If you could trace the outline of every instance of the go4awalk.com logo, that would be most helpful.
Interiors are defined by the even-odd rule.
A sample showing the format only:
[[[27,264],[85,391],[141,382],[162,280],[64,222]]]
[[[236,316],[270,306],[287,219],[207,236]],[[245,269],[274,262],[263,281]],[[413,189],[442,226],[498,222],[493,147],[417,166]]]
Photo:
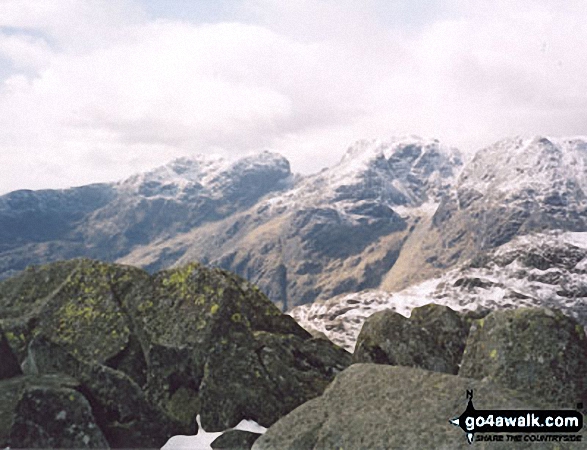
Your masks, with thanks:
[[[468,403],[466,409],[461,415],[450,420],[450,423],[461,428],[466,433],[466,437],[470,445],[474,440],[481,441],[542,442],[582,442],[582,435],[574,434],[579,432],[583,426],[583,415],[580,411],[570,410],[476,410],[473,405],[473,390],[468,390],[467,395]],[[584,405],[578,404],[580,410]],[[494,435],[483,435],[485,433]]]

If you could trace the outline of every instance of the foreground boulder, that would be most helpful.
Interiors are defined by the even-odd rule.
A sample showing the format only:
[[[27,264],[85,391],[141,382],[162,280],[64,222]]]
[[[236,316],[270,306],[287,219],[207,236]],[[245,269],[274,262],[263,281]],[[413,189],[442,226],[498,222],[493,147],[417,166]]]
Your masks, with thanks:
[[[360,449],[470,449],[463,431],[450,424],[449,420],[460,415],[466,408],[466,390],[474,389],[474,405],[476,409],[513,409],[546,407],[535,400],[532,396],[500,387],[494,383],[427,371],[417,368],[368,364],[355,364],[339,375],[322,396],[308,402],[296,409],[269,428],[267,432],[256,440],[253,449],[258,450]],[[490,443],[476,442],[474,448],[511,449],[512,443]],[[557,444],[546,444],[518,442],[514,448],[556,448]]]
[[[473,324],[468,340],[459,376],[491,380],[504,386],[533,393],[551,401],[556,401],[565,406],[572,406],[587,399],[587,341],[583,327],[573,319],[556,310],[540,308],[519,308],[521,309],[495,311]]]
[[[355,363],[371,363],[419,367],[429,370],[454,374],[458,373],[458,368],[465,346],[468,329],[467,321],[453,310],[445,306],[430,304],[412,310],[411,318],[407,318],[402,315],[391,310],[386,310],[375,313],[366,320],[358,337],[353,359]]]
[[[150,275],[141,269],[89,260],[77,260],[30,268],[18,276],[0,283],[0,324],[7,331],[8,343],[29,374],[64,373],[78,380],[111,447],[159,447],[174,434],[196,434],[196,415],[200,414],[203,427],[208,431],[221,431],[234,426],[244,419],[253,420],[266,427],[304,402],[321,394],[337,373],[345,369],[351,362],[351,355],[328,341],[313,338],[290,317],[285,315],[253,285],[228,272],[195,264]]]
[[[191,397],[195,417],[199,409],[202,426],[208,431],[220,431],[234,426],[244,419],[251,419],[264,426],[268,426],[300,404],[322,393],[334,375],[350,365],[351,355],[327,341],[314,339],[289,316],[282,314],[274,304],[254,286],[238,277],[218,269],[207,269],[194,263],[183,268],[160,272],[153,277],[151,303],[145,303],[144,297],[133,297],[129,304],[152,343],[157,343],[158,348],[152,348],[149,360],[166,360],[165,364],[157,362],[157,368],[149,373],[148,391],[175,410],[186,409],[175,404]],[[184,352],[184,357],[170,361],[169,352]]]
[[[61,376],[45,376],[43,377],[18,377],[8,380],[0,381],[0,399],[2,406],[0,417],[0,446],[18,448],[108,448],[108,443],[97,423],[88,400],[78,391],[79,383],[73,379]]]

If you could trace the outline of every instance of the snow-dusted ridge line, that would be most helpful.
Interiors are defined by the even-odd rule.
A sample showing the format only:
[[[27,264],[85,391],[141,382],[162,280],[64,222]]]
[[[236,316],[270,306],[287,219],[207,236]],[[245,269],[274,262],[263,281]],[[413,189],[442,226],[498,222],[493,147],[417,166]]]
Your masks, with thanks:
[[[400,207],[416,207],[425,202],[437,202],[440,197],[439,191],[452,183],[460,171],[462,164],[462,154],[455,148],[443,145],[436,139],[424,139],[416,136],[394,137],[388,140],[362,140],[355,143],[347,149],[340,162],[315,174],[302,177],[295,186],[266,200],[261,207],[267,207],[273,211],[280,211],[314,207],[318,208],[322,207],[336,209],[344,217],[351,205],[355,206],[361,191],[377,195],[376,201],[391,208]],[[356,194],[350,203],[345,199],[344,190],[354,190]],[[426,192],[418,194],[414,192],[414,183],[422,183]],[[411,147],[415,150],[415,156],[407,155],[403,162],[399,152],[407,152]],[[393,161],[394,167],[389,164],[395,156],[399,159]]]
[[[221,193],[221,189],[230,180],[230,176],[236,174],[245,174],[255,169],[270,168],[280,168],[285,172],[289,172],[289,162],[282,156],[276,153],[265,151],[260,153],[239,158],[226,158],[216,154],[177,158],[169,163],[149,171],[137,174],[115,184],[118,190],[129,195],[145,195],[151,198],[174,198],[189,190],[203,190],[213,197]]]

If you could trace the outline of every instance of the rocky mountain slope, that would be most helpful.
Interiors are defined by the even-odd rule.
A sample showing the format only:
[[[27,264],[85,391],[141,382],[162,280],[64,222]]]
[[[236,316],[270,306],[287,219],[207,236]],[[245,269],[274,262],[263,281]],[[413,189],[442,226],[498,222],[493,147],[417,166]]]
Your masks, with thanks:
[[[520,236],[501,246],[486,252],[436,277],[392,293],[379,290],[373,290],[350,294],[342,294],[326,301],[318,301],[312,304],[296,307],[289,313],[304,327],[322,332],[334,342],[352,351],[357,337],[366,318],[378,311],[391,309],[409,317],[413,308],[432,302],[448,306],[456,310],[471,311],[515,308],[522,306],[537,306],[557,308],[579,321],[583,326],[587,326],[587,232],[571,232],[551,231]]]
[[[550,139],[544,137],[506,139],[479,151],[461,173],[453,189],[448,191],[429,223],[420,233],[414,233],[404,247],[407,252],[405,262],[401,257],[382,284],[385,290],[395,290],[442,273],[449,268],[508,242],[516,236],[549,230],[587,231],[587,140],[580,138]]]
[[[281,156],[266,152],[258,155],[231,162],[214,157],[183,158],[147,173],[139,174],[118,183],[92,185],[64,190],[16,191],[0,197],[0,274],[4,279],[31,264],[37,264],[75,257],[90,257],[113,261],[129,253],[133,248],[188,231],[210,221],[216,221],[249,207],[265,194],[288,185],[291,175],[288,162]],[[158,269],[161,264],[144,264]]]

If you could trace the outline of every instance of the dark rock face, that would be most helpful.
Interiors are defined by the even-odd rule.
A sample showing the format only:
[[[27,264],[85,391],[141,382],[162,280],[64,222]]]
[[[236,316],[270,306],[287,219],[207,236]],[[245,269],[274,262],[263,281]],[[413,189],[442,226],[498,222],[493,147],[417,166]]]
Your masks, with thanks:
[[[0,329],[0,380],[14,377],[22,374],[20,366],[17,359],[12,350],[10,346],[2,329]]]
[[[385,310],[374,314],[366,320],[359,335],[352,361],[359,363],[372,363],[418,367],[434,371],[456,374],[465,346],[468,329],[466,322],[459,314],[445,306],[431,304],[413,309],[411,318],[407,318],[391,310]]]
[[[253,285],[238,277],[219,269],[208,269],[196,264],[151,275],[139,269],[88,260],[77,260],[28,269],[19,276],[0,283],[0,310],[4,312],[0,322],[26,373],[36,376],[59,373],[74,377],[80,384],[78,391],[87,398],[97,422],[111,447],[161,447],[171,436],[196,434],[195,416],[199,413],[205,430],[218,431],[235,426],[243,419],[252,419],[267,427],[302,403],[321,394],[335,375],[350,364],[351,355],[327,341],[314,339],[290,317],[285,315]]]
[[[67,389],[57,390],[51,390],[41,387],[27,390],[23,395],[17,407],[15,420],[10,439],[11,445],[19,447],[101,448],[108,447],[107,441],[95,422],[90,405],[86,399],[77,391]]]
[[[8,380],[0,381],[0,399],[2,403],[0,410],[0,445],[16,448],[108,448],[109,444],[98,426],[89,402],[79,391],[79,384],[73,379],[60,375],[58,376],[26,377],[18,377]]]
[[[587,400],[587,341],[583,327],[574,320],[556,310],[520,308],[516,310],[495,311],[473,324],[468,340],[459,375],[472,378],[486,378],[509,388],[524,390],[567,406]]]
[[[213,449],[238,450],[250,450],[255,442],[261,434],[242,430],[229,430],[221,435],[210,444]]]
[[[547,404],[541,403],[533,396],[504,388],[494,383],[427,371],[416,368],[367,364],[355,364],[341,373],[321,396],[302,405],[270,427],[266,433],[255,441],[253,450],[294,450],[343,448],[348,449],[421,449],[425,448],[444,449],[470,449],[462,430],[450,424],[448,420],[462,414],[466,405],[466,389],[474,389],[475,409],[531,409],[548,408]],[[507,449],[512,447],[511,442],[492,443],[475,442],[475,448]],[[554,448],[552,444],[523,442],[516,444],[516,448]]]

